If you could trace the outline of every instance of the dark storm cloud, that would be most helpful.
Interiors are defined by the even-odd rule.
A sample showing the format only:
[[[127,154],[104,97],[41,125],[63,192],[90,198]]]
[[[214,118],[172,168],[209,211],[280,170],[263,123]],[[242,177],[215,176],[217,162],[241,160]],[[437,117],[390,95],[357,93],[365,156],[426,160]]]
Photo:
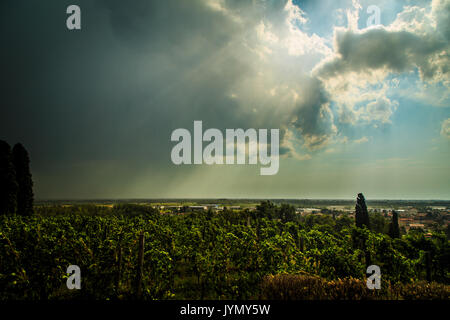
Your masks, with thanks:
[[[330,139],[336,132],[333,122],[333,116],[329,108],[330,98],[323,86],[322,82],[316,78],[311,78],[307,81],[304,81],[300,101],[297,105],[294,115],[295,119],[292,124],[296,127],[303,137],[304,142],[304,146],[311,150],[318,149],[326,145]]]
[[[155,1],[136,1],[131,5],[118,0],[109,1],[100,1],[108,14],[114,35],[125,45],[134,49],[138,48],[147,53],[160,53],[166,55],[172,62],[176,62],[184,68],[189,64],[201,63],[206,53],[214,53],[228,43],[233,33],[237,31],[229,22],[225,15],[206,6],[204,1],[195,0],[187,2],[174,0],[168,0],[163,2]]]
[[[294,125],[299,128],[302,133],[313,134],[319,134],[328,129],[322,127],[323,123],[321,119],[323,116],[324,108],[329,101],[329,97],[324,89],[322,83],[317,79],[313,78],[309,81],[304,83],[302,90],[301,100],[296,111],[296,120],[294,121]]]
[[[329,92],[325,78],[354,71],[387,68],[396,71],[408,70],[417,65],[424,77],[434,78],[448,72],[448,17],[445,10],[435,10],[436,34],[427,36],[411,31],[373,30],[362,32],[344,31],[338,34],[336,49],[337,57],[320,67],[317,74],[310,76],[310,69],[331,52],[327,41],[315,34],[327,34],[332,28],[320,27],[327,16],[324,6],[308,5],[313,23],[302,24],[304,12],[287,1],[226,0],[213,2],[208,0],[125,1],[111,0],[78,0],[82,15],[82,31],[69,31],[66,27],[66,9],[73,1],[39,1],[8,0],[0,2],[0,21],[2,98],[0,113],[0,138],[13,143],[21,141],[30,152],[38,197],[124,197],[139,190],[140,195],[165,194],[164,190],[182,190],[184,181],[208,177],[205,167],[176,167],[170,162],[171,134],[176,127],[192,130],[193,120],[202,120],[204,128],[280,128],[281,154],[287,154],[299,160],[311,158],[297,147],[303,145],[309,151],[321,149],[338,135],[330,107],[333,101],[333,92]],[[374,104],[369,109],[380,119],[387,109],[380,104]],[[240,183],[227,176],[231,184]],[[218,179],[211,179],[207,183],[213,185]]]
[[[226,1],[215,3],[205,0],[181,1],[111,1],[78,1],[82,15],[82,30],[68,31],[65,24],[68,1],[48,2],[2,1],[0,34],[5,49],[1,53],[2,80],[5,89],[0,117],[0,137],[11,142],[21,141],[29,148],[39,196],[75,195],[95,197],[105,194],[118,196],[144,174],[160,174],[166,182],[178,178],[171,175],[173,166],[170,160],[170,134],[176,127],[192,130],[193,120],[202,120],[205,128],[280,128],[281,153],[301,158],[287,138],[301,139],[301,144],[311,151],[324,147],[337,132],[329,105],[331,100],[319,79],[305,75],[300,62],[312,57],[289,56],[281,38],[290,35],[287,17],[295,12],[285,11],[286,1]],[[255,30],[263,20],[267,29],[280,36],[280,43],[271,56],[260,58],[266,48]],[[268,93],[274,88],[281,91],[273,96]],[[293,91],[299,97],[295,102],[290,98]],[[316,49],[322,53],[323,43]]]
[[[238,102],[229,96],[229,88],[249,71],[248,57],[243,57],[239,39],[232,38],[257,20],[238,23],[233,20],[233,12],[238,12],[250,4],[226,2],[227,7],[217,10],[204,1],[141,1],[131,4],[120,1],[78,1],[82,15],[82,31],[68,31],[65,26],[67,1],[49,2],[10,1],[2,2],[0,35],[2,40],[1,65],[4,92],[0,120],[0,137],[11,142],[22,141],[30,151],[35,175],[43,178],[37,184],[38,196],[78,193],[87,180],[105,180],[104,184],[92,182],[86,192],[93,197],[103,194],[105,190],[110,194],[120,194],[124,186],[149,168],[159,172],[170,169],[170,134],[175,128],[184,127],[191,129],[194,120],[203,120],[206,127],[229,128],[247,128],[261,123],[261,119],[241,108]],[[64,188],[54,188],[66,180]],[[111,182],[108,188],[103,187],[107,180]]]

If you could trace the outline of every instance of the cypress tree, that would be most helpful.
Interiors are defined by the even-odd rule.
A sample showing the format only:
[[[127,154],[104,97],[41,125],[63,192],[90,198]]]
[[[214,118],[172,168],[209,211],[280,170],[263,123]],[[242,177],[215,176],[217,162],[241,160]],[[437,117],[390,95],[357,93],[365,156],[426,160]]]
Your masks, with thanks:
[[[389,236],[394,239],[395,238],[399,238],[400,236],[400,231],[398,221],[398,216],[397,212],[393,210],[392,213],[392,221],[389,226]]]
[[[12,156],[13,154],[13,162],[15,169],[16,173],[16,177],[18,185],[17,200],[17,213],[23,215],[31,215],[33,212],[33,203],[34,199],[33,190],[33,183],[29,165],[30,163],[28,153],[22,144],[18,143],[13,147]]]
[[[365,203],[365,199],[362,193],[357,194],[357,200],[355,208],[355,222],[357,227],[361,228],[365,225],[369,230],[370,228],[370,224],[368,212],[367,207]]]
[[[17,196],[18,186],[16,178],[16,175],[12,159],[12,155],[10,145],[6,142],[0,139],[0,214],[12,214],[16,212],[17,208]]]

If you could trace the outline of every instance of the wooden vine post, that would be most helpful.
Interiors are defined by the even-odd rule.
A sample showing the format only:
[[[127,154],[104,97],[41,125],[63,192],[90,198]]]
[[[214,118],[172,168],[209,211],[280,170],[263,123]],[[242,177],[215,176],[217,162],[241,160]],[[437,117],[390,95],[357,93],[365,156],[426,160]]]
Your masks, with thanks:
[[[122,270],[122,245],[121,247],[122,239],[122,234],[120,234],[119,237],[118,245],[117,262],[117,268],[116,279],[115,283],[116,291],[119,292],[120,286],[120,282]]]
[[[139,239],[138,257],[137,274],[136,285],[136,289],[137,299],[141,298],[142,294],[142,284],[143,270],[144,250],[144,235],[142,231],[140,232]]]
[[[432,280],[432,271],[431,266],[432,264],[431,253],[430,251],[426,251],[425,259],[426,265],[426,274],[427,282],[431,282]]]

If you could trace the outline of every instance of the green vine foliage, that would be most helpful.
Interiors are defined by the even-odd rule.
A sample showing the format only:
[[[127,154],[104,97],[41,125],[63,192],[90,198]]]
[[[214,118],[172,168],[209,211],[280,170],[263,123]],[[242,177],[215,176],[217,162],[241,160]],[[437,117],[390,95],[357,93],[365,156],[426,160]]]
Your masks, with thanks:
[[[334,289],[326,297],[345,295],[346,286],[353,288],[356,296],[374,298],[365,286],[366,269],[369,264],[380,265],[383,283],[393,287],[401,284],[403,292],[391,291],[389,298],[417,298],[422,291],[429,297],[436,287],[444,294],[450,279],[449,265],[450,247],[445,234],[435,233],[430,239],[419,233],[410,233],[398,239],[391,239],[388,235],[353,226],[346,217],[334,219],[302,218],[293,216],[291,209],[285,206],[280,209],[265,202],[256,213],[247,211],[199,212],[180,214],[161,214],[149,206],[121,205],[103,209],[97,206],[49,207],[37,208],[34,216],[0,215],[0,300],[23,299],[27,300],[90,299],[242,299],[277,297],[276,287],[287,285],[282,281],[269,280],[268,275],[308,275],[310,283]],[[81,290],[68,290],[66,286],[68,265],[78,265],[81,269]],[[139,243],[140,232],[144,234],[142,294],[138,296],[136,289]],[[433,280],[443,285],[413,286],[426,278],[425,251],[431,252]],[[299,298],[314,298],[324,291],[317,286],[318,293],[290,295]],[[296,278],[290,285],[302,282]]]

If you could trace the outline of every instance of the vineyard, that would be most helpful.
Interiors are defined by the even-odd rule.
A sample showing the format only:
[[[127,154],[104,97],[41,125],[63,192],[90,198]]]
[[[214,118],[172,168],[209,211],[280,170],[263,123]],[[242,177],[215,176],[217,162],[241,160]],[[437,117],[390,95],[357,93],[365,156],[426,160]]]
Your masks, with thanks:
[[[292,213],[292,207],[285,205],[280,207],[261,204],[256,211],[243,210],[215,212],[209,211],[181,214],[162,214],[148,206],[124,204],[110,208],[91,205],[81,205],[68,208],[57,206],[37,207],[33,216],[5,215],[0,217],[0,300],[21,299],[29,300],[68,299],[279,299],[287,298],[298,299],[343,299],[362,298],[397,299],[420,298],[415,292],[427,292],[429,298],[449,299],[450,290],[450,244],[445,233],[436,233],[429,239],[419,232],[411,232],[398,239],[391,239],[388,235],[356,227],[353,220],[345,216],[334,219],[330,216],[300,217]],[[377,292],[365,288],[366,267],[371,264],[380,265],[382,276],[382,289]],[[68,265],[78,265],[81,269],[81,290],[68,290],[66,286],[67,270]],[[140,234],[145,241],[142,248],[143,265],[140,273],[138,263]],[[427,283],[427,266],[431,271],[432,283]],[[349,297],[350,288],[357,293]],[[306,287],[310,288],[306,292],[300,291]],[[431,258],[427,263],[427,251]]]

